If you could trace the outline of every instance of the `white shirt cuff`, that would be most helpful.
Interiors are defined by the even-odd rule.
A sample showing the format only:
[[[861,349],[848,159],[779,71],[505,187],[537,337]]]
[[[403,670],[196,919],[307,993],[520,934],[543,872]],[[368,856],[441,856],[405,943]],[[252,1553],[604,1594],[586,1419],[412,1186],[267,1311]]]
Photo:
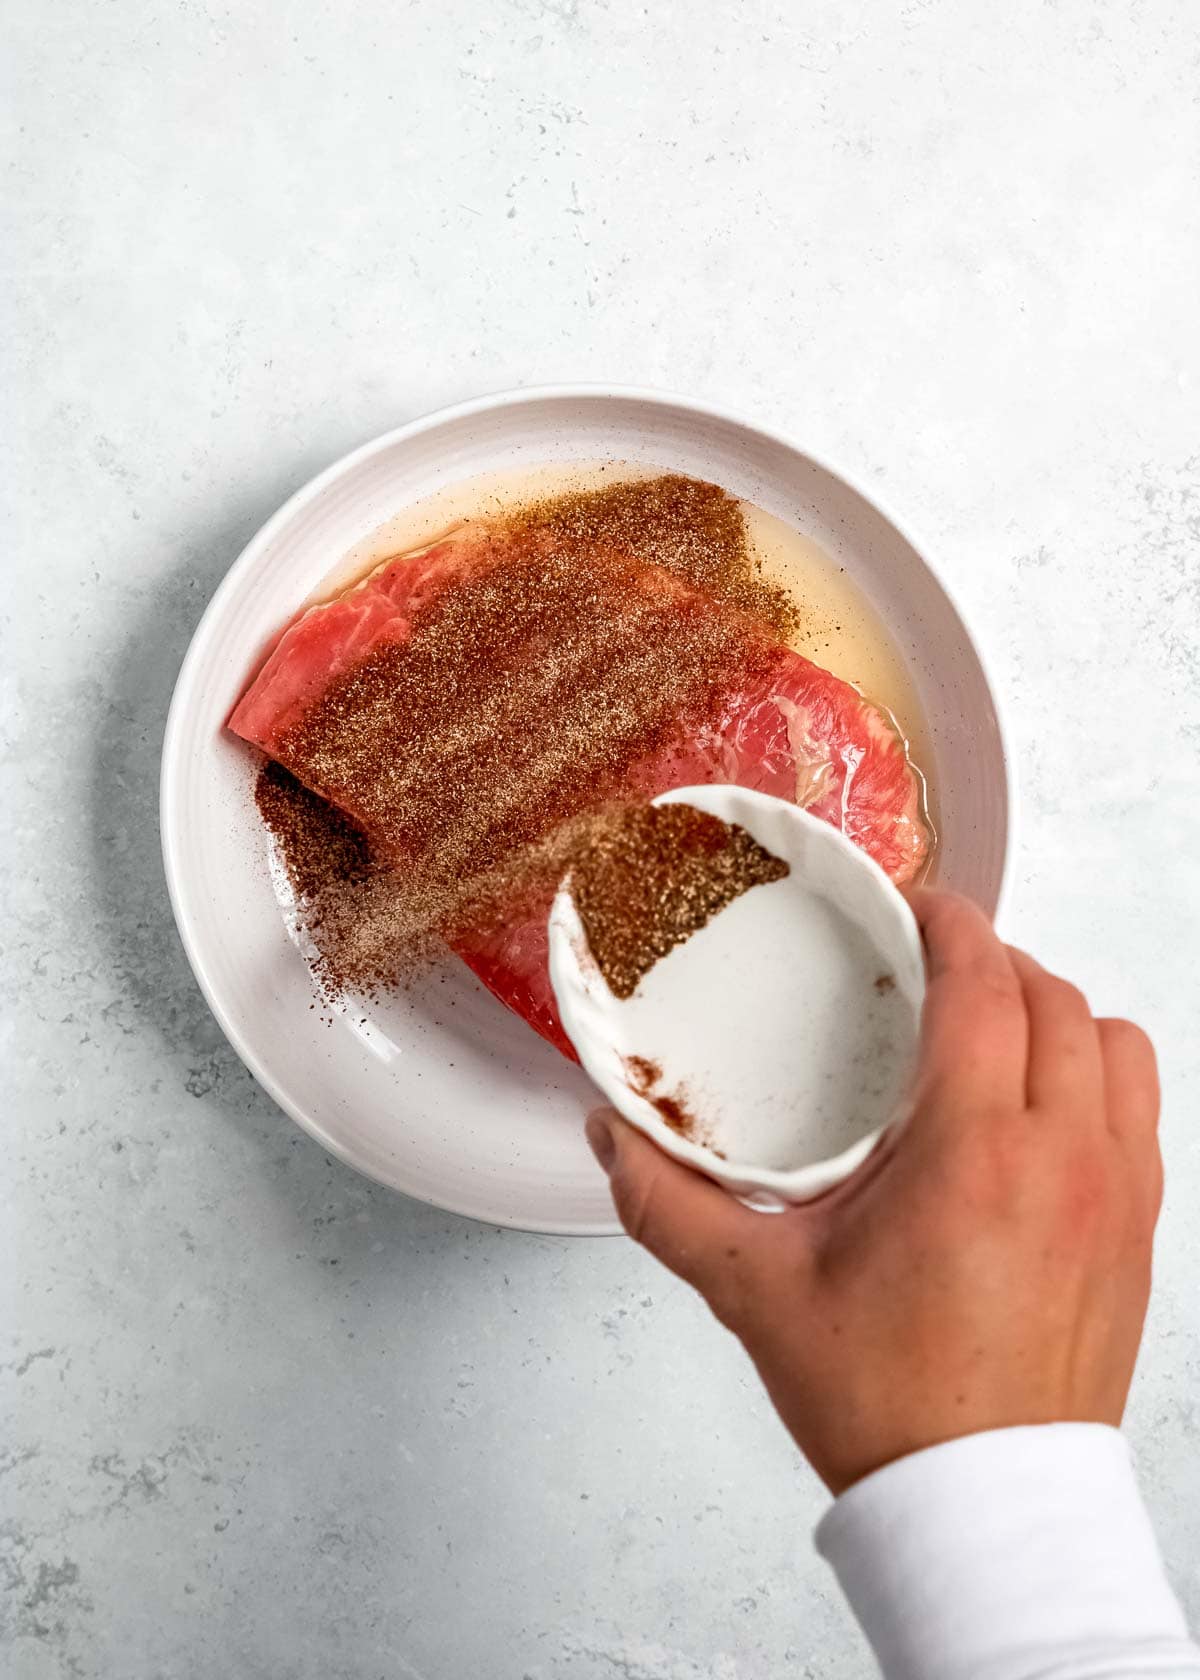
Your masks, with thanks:
[[[1169,1586],[1124,1440],[1115,1430],[1096,1424],[1063,1423],[990,1431],[957,1439],[898,1460],[859,1482],[837,1499],[816,1530],[816,1545],[832,1566],[888,1680],[1126,1680],[1140,1675],[1200,1677],[1200,1653],[1188,1640],[1181,1612]]]

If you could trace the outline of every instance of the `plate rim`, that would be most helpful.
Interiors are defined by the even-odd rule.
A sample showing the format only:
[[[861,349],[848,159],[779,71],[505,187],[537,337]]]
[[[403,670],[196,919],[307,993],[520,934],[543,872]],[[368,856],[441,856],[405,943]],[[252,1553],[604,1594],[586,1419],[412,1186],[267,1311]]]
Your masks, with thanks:
[[[956,594],[926,545],[874,490],[868,490],[857,477],[777,428],[763,425],[728,407],[661,388],[596,382],[563,382],[509,388],[437,408],[376,436],[346,452],[299,486],[251,536],[217,585],[194,628],[172,690],[161,744],[158,810],[161,851],[169,903],[189,967],[214,1018],[236,1054],[277,1106],[327,1151],[364,1178],[396,1194],[484,1224],[538,1234],[587,1237],[618,1235],[623,1230],[617,1219],[570,1223],[500,1215],[462,1198],[435,1199],[414,1195],[376,1177],[351,1156],[349,1150],[282,1090],[228,1014],[210,980],[196,946],[195,930],[184,906],[171,812],[176,799],[177,741],[195,684],[195,673],[206,652],[226,598],[233,594],[263,550],[296,514],[352,468],[428,430],[498,409],[542,402],[599,399],[674,408],[753,434],[797,455],[849,489],[885,519],[917,555],[952,608],[979,667],[995,720],[1006,785],[1003,861],[994,919],[999,920],[1010,900],[1017,835],[1017,784],[1009,725],[987,657]]]

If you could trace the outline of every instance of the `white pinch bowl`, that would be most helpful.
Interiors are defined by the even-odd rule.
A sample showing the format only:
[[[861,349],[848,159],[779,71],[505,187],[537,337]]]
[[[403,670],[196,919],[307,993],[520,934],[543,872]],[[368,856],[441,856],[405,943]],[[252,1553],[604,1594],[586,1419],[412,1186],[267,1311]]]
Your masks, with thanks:
[[[590,1078],[618,1112],[672,1157],[704,1173],[752,1205],[773,1211],[818,1196],[853,1173],[904,1108],[915,1060],[925,982],[922,940],[911,908],[880,867],[832,826],[780,799],[729,784],[673,789],[654,804],[684,803],[743,829],[790,868],[786,878],[752,887],[651,968],[628,1000],[614,997],[592,955],[567,877],[556,896],[549,920],[550,975],[564,1025]],[[684,1090],[703,1138],[684,1134],[664,1118],[652,1097]]]

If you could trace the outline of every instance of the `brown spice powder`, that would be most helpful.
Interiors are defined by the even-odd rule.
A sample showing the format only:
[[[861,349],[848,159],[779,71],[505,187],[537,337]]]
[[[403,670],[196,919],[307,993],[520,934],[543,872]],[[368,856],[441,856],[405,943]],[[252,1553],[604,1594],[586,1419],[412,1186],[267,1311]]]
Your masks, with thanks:
[[[260,771],[255,791],[256,806],[286,858],[293,887],[298,896],[312,902],[322,897],[332,880],[351,884],[365,879],[373,866],[364,836],[340,813],[302,785],[280,765],[270,760]]]
[[[683,803],[621,807],[598,819],[571,867],[571,892],[593,956],[611,991],[620,999],[629,999],[651,967],[750,888],[786,877],[789,865],[766,850],[745,830]]]
[[[585,559],[599,548],[631,555],[677,574],[693,589],[757,617],[785,642],[801,629],[797,603],[782,586],[766,581],[748,545],[744,515],[739,502],[714,483],[665,473],[643,481],[621,482],[596,490],[564,494],[527,504],[508,519],[506,528],[513,537],[548,536],[558,552]]]
[[[671,1093],[663,1093],[659,1088],[663,1079],[662,1068],[651,1059],[638,1055],[624,1057],[625,1072],[631,1088],[652,1105],[670,1128],[690,1141],[701,1144],[720,1159],[726,1159],[725,1152],[712,1143],[708,1135],[709,1128],[694,1112],[686,1091],[682,1086]]]
[[[376,989],[410,972],[442,938],[495,927],[560,879],[599,805],[637,793],[639,764],[670,751],[688,729],[715,717],[726,694],[767,667],[796,614],[785,593],[757,577],[739,504],[714,485],[667,475],[533,503],[464,537],[464,566],[453,584],[417,610],[408,640],[383,646],[332,683],[279,743],[278,756],[296,776],[269,766],[259,787],[259,807],[274,834],[319,952],[318,975],[327,992]]]
[[[255,791],[256,805],[272,836],[302,910],[303,925],[314,949],[309,960],[321,990],[330,1001],[350,989],[370,996],[390,987],[438,949],[419,915],[414,917],[409,897],[394,869],[374,856],[366,838],[341,812],[308,789],[280,765],[270,761],[260,770]]]

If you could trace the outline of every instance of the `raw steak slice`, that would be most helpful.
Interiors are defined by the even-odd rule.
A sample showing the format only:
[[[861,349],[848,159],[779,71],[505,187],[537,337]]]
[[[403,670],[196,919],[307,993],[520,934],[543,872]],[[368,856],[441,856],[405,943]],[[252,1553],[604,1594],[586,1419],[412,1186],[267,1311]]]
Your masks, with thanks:
[[[598,788],[597,799],[620,794],[647,797],[689,783],[732,782],[793,800],[839,828],[877,860],[898,885],[915,877],[929,849],[919,781],[889,720],[852,687],[786,647],[776,646],[757,659],[752,680],[734,676],[701,721],[672,720],[671,741],[624,770],[619,787]],[[447,599],[447,591],[486,576],[504,552],[474,533],[462,530],[418,554],[393,557],[340,597],[305,610],[284,630],[229,720],[232,730],[282,762],[309,787],[340,806],[378,840],[370,809],[306,757],[297,727],[327,690],[388,645],[407,642],[422,611]],[[497,935],[457,937],[452,947],[492,992],[567,1055],[574,1054],[559,1021],[548,979],[545,922],[549,900],[540,896]],[[626,589],[631,575],[657,612],[676,611],[710,623],[724,610],[657,568],[623,562]],[[541,672],[549,650],[535,628],[523,646],[521,624],[512,625],[513,670]],[[556,715],[553,701],[524,735],[554,731]],[[735,636],[739,620],[726,617]],[[614,597],[625,611],[628,595]],[[574,688],[557,692],[574,700]]]
[[[352,668],[382,643],[403,641],[408,636],[414,614],[430,599],[480,561],[481,550],[461,537],[452,535],[425,550],[388,558],[357,584],[330,601],[302,610],[280,634],[228,722],[232,731],[274,757],[278,740],[335,678]]]

